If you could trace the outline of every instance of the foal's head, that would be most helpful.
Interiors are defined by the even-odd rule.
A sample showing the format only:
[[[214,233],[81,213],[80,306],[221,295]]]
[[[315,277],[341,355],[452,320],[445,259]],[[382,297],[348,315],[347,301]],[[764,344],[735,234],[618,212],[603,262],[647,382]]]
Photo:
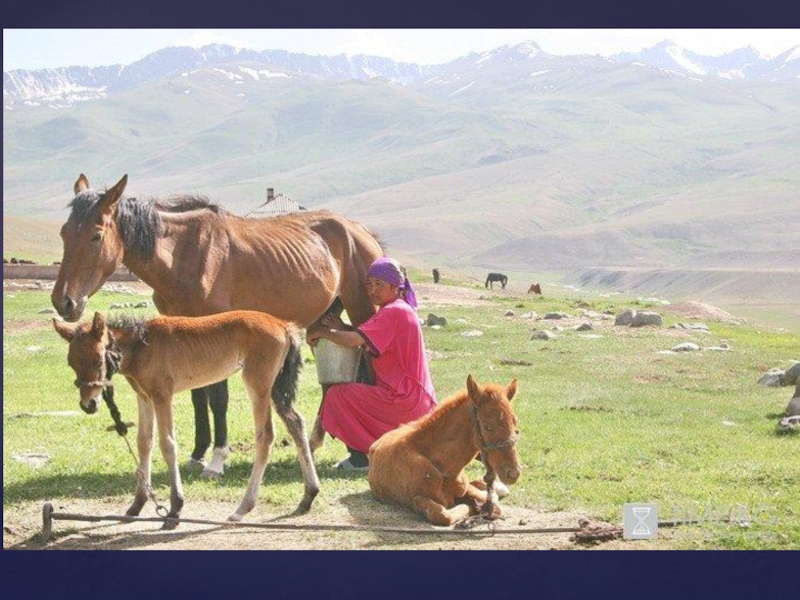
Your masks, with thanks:
[[[110,342],[107,324],[103,316],[96,312],[92,323],[80,323],[73,325],[53,319],[53,324],[55,329],[63,338],[69,342],[68,363],[77,376],[76,383],[80,391],[80,408],[90,415],[98,410],[101,394],[107,383],[106,349]]]
[[[515,396],[517,389],[517,378],[504,387],[496,384],[478,385],[470,374],[467,380],[467,389],[474,416],[473,423],[482,453],[491,468],[504,483],[511,484],[515,483],[519,477],[521,468],[516,443],[519,433],[518,422],[510,401]]]

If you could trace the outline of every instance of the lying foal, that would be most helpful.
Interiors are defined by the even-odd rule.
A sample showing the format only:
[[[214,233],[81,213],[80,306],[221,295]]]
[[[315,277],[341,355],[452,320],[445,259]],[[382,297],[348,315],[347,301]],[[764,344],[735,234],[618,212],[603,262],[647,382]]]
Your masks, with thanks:
[[[433,524],[447,526],[478,513],[487,496],[483,481],[468,482],[462,470],[480,453],[485,465],[505,483],[512,484],[517,481],[521,469],[515,444],[519,433],[517,421],[510,402],[517,390],[517,379],[505,387],[494,384],[479,386],[470,375],[467,380],[467,388],[444,401],[431,414],[383,435],[370,448],[369,484],[375,496],[382,500],[391,500],[410,507],[422,514]]]
[[[119,370],[137,394],[139,418],[138,443],[140,476],[135,497],[126,515],[137,516],[146,502],[150,488],[154,416],[158,427],[160,448],[169,470],[171,493],[168,519],[178,519],[184,502],[178,463],[173,417],[173,395],[177,392],[193,389],[223,380],[241,368],[244,383],[251,401],[255,427],[255,457],[245,496],[229,520],[240,521],[255,505],[274,436],[271,410],[274,405],[297,447],[306,490],[297,511],[308,511],[319,490],[319,482],[311,456],[303,419],[293,406],[301,364],[299,335],[293,325],[261,312],[235,311],[200,317],[158,317],[148,321],[132,321],[108,325],[101,313],[95,313],[93,323],[81,323],[74,326],[54,320],[55,330],[69,342],[68,362],[78,376],[81,409],[90,414],[97,412],[101,393],[110,383],[107,358],[115,354],[120,356]],[[163,527],[172,529],[178,523],[167,521]]]

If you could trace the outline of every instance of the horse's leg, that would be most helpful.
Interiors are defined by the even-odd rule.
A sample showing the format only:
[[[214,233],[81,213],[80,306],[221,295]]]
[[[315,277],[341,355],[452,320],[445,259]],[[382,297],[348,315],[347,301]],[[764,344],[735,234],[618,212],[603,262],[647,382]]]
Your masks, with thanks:
[[[227,379],[208,386],[209,401],[214,421],[214,447],[211,462],[202,470],[201,477],[219,479],[224,472],[224,464],[230,452],[227,439],[227,411],[229,394]]]
[[[450,526],[459,521],[466,519],[470,513],[469,505],[459,504],[449,509],[432,499],[422,495],[413,497],[412,502],[415,509],[426,517],[431,524],[442,526]]]
[[[137,488],[133,502],[127,510],[125,515],[138,517],[148,498],[148,492],[151,482],[152,449],[153,445],[153,428],[154,412],[152,404],[149,399],[137,393],[138,415],[138,421],[137,444],[139,456],[139,465],[137,471]]]
[[[499,478],[496,478],[493,485],[493,489],[499,499],[505,498],[510,494],[510,490],[508,486],[502,482]],[[486,490],[486,483],[482,479],[471,481],[471,485],[479,490]],[[484,501],[485,499],[485,493],[484,495]]]
[[[186,463],[186,467],[193,471],[202,471],[205,466],[204,455],[211,442],[211,433],[208,412],[208,387],[204,387],[191,390],[191,397],[194,411],[195,425],[195,446],[190,458]]]
[[[321,384],[322,394],[322,398],[314,423],[309,441],[309,447],[312,455],[324,444],[325,436],[325,432],[322,425],[321,413],[325,395],[330,387],[330,384]]]
[[[172,399],[172,393],[161,393],[153,397],[159,436],[159,443],[162,454],[168,468],[171,492],[170,497],[170,509],[162,528],[166,530],[174,529],[179,524],[175,521],[169,519],[179,519],[184,502],[182,484],[178,464],[178,449],[175,435]]]
[[[243,517],[253,509],[256,503],[260,486],[266,467],[271,447],[274,440],[274,433],[271,409],[270,389],[259,389],[256,382],[247,381],[247,375],[243,373],[248,394],[251,400],[254,421],[255,441],[255,456],[246,492],[239,506],[233,514],[228,517],[228,521],[241,521]]]
[[[319,492],[320,483],[315,468],[308,440],[306,436],[304,420],[293,406],[286,406],[276,402],[276,408],[279,415],[286,426],[296,445],[300,462],[301,471],[303,475],[305,490],[303,498],[298,507],[297,512],[304,513],[309,510],[314,499]]]

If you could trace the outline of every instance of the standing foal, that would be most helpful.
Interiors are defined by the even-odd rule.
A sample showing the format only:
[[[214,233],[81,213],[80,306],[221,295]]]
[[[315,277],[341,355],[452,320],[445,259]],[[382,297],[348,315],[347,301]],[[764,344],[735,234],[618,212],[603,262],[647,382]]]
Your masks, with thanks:
[[[171,495],[168,519],[178,519],[184,502],[173,419],[173,395],[177,392],[197,388],[223,380],[241,368],[244,383],[251,401],[255,427],[255,458],[245,496],[229,520],[240,521],[255,505],[274,436],[271,411],[273,404],[297,446],[306,490],[297,511],[307,512],[319,490],[319,482],[311,456],[303,419],[293,406],[301,363],[299,338],[295,326],[264,313],[252,311],[234,311],[202,317],[158,317],[148,321],[132,321],[108,325],[101,313],[95,313],[93,322],[73,325],[54,320],[54,328],[69,343],[68,362],[77,375],[76,385],[80,388],[80,407],[89,414],[97,412],[101,393],[109,384],[108,361],[109,352],[121,357],[119,370],[137,394],[139,419],[138,440],[140,478],[134,500],[126,514],[137,516],[147,500],[151,481],[151,472],[154,416],[158,427],[160,448],[169,470]],[[178,523],[166,521],[163,528],[173,529]]]

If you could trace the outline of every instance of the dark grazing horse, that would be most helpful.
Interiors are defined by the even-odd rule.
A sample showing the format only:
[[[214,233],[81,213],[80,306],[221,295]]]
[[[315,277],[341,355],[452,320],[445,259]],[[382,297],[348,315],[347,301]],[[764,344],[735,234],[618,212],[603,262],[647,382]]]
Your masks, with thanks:
[[[432,270],[433,282],[436,284],[438,284],[440,280],[440,272],[438,268],[433,268]]]
[[[97,412],[101,393],[110,384],[109,353],[113,353],[119,370],[137,394],[139,421],[137,437],[139,456],[139,475],[136,495],[126,514],[137,516],[148,499],[151,477],[154,418],[159,431],[159,444],[169,471],[171,492],[168,519],[178,519],[184,502],[181,478],[178,465],[173,413],[173,394],[196,386],[222,380],[241,368],[242,377],[251,401],[255,428],[255,456],[247,489],[239,506],[228,520],[239,521],[255,506],[274,436],[272,409],[281,417],[297,447],[306,490],[297,512],[307,512],[320,489],[301,415],[294,409],[299,371],[302,363],[299,336],[295,325],[257,311],[232,311],[203,317],[159,317],[146,321],[124,320],[109,325],[101,313],[96,313],[92,322],[73,325],[53,319],[55,330],[69,342],[68,362],[75,372],[80,393],[80,407],[89,414]],[[166,521],[163,528],[173,529],[177,524]]]
[[[383,253],[378,241],[364,226],[326,211],[312,211],[261,219],[238,218],[201,197],[183,196],[170,203],[123,197],[128,175],[108,190],[94,190],[82,173],[75,183],[70,216],[60,231],[65,251],[51,299],[58,313],[68,322],[80,319],[89,297],[96,292],[121,263],[153,289],[155,307],[164,315],[199,316],[240,309],[261,311],[305,327],[313,323],[334,306],[345,309],[353,325],[358,326],[375,313],[366,291],[366,275],[369,265]],[[196,429],[191,465],[200,465],[211,440],[208,412],[209,401],[214,418],[214,455],[202,474],[212,477],[222,475],[228,451],[226,417],[228,397],[226,380],[205,388],[192,390]],[[312,451],[322,444],[324,433],[317,418],[311,442]]]
[[[501,283],[503,289],[505,289],[508,280],[507,276],[501,273],[490,272],[487,277],[485,284],[486,289],[490,287],[493,289],[493,283],[497,282]]]

